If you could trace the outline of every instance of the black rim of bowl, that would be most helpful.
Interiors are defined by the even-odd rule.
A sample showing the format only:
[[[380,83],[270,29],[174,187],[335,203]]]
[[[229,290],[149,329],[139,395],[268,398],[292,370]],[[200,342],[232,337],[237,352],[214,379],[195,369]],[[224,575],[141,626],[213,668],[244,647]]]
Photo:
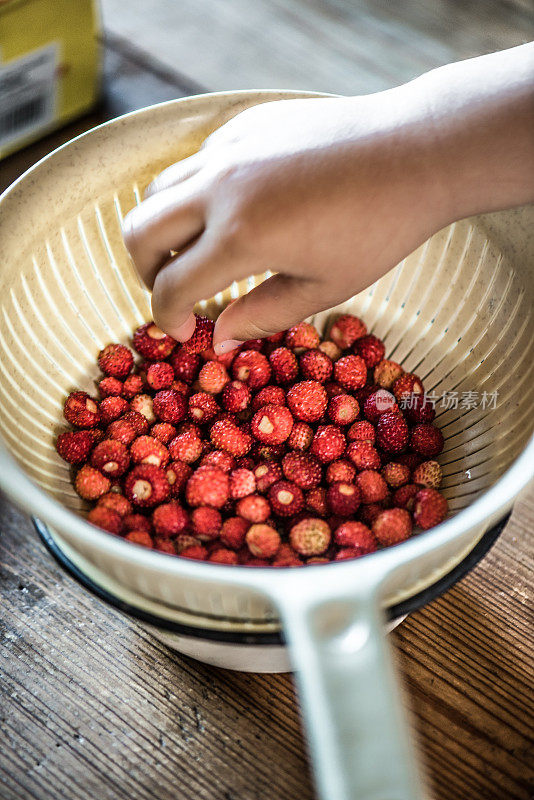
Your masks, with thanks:
[[[184,636],[230,644],[251,645],[284,645],[283,631],[252,633],[216,630],[178,623],[150,613],[128,603],[104,589],[94,582],[69,559],[54,540],[46,524],[33,517],[33,523],[40,538],[52,556],[75,580],[100,599],[129,616],[160,630]],[[487,553],[500,535],[510,516],[509,512],[495,525],[490,528],[462,561],[448,573],[432,585],[401,602],[385,609],[386,618],[390,621],[414,612],[448,591],[453,585],[466,576]]]

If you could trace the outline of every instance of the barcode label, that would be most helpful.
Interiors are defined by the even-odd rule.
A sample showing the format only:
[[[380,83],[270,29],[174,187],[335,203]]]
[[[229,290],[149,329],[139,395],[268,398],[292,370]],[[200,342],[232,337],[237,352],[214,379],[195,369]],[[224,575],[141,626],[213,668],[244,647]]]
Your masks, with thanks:
[[[56,71],[58,47],[55,42],[4,65],[0,64],[0,150],[8,145],[34,134],[45,128],[54,120],[56,107]]]

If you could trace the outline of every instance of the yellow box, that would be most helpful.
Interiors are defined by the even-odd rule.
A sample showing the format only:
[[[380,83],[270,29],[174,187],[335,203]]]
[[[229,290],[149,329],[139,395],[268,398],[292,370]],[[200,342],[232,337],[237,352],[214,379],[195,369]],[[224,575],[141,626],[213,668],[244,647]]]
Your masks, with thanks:
[[[97,36],[100,29],[99,13],[96,0],[0,0],[0,159],[89,110],[95,103],[99,94],[100,78],[100,56]]]

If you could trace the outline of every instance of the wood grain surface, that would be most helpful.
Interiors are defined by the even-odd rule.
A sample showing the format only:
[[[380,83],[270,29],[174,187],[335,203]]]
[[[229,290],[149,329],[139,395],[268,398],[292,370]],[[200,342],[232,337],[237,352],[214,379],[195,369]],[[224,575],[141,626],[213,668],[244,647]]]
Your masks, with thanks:
[[[209,800],[309,800],[313,795],[291,675],[248,675],[214,669],[173,653],[158,643],[137,624],[86,592],[52,560],[38,540],[30,520],[0,497],[0,800]],[[209,88],[262,85],[310,87],[332,91],[368,91],[390,85],[444,61],[515,44],[533,36],[528,0],[521,0],[522,9],[504,2],[407,2],[324,0],[269,0],[255,4],[152,0],[150,15],[140,0],[131,1],[127,15],[118,0],[104,0],[106,77],[104,103],[93,114],[0,163],[0,189],[50,149],[101,120],[136,107]],[[492,550],[472,572],[444,596],[409,617],[392,636],[435,800],[526,800],[534,796],[533,747],[534,716],[531,578],[533,567],[534,496],[532,492],[516,504],[512,518]]]

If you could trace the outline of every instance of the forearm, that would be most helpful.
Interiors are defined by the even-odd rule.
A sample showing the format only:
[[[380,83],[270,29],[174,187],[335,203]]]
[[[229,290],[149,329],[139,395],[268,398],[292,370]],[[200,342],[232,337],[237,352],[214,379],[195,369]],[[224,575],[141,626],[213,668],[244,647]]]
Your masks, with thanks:
[[[422,94],[428,111],[432,141],[431,151],[451,221],[467,216],[534,202],[534,42],[508,50],[445,66],[428,73],[407,85],[411,92]]]

